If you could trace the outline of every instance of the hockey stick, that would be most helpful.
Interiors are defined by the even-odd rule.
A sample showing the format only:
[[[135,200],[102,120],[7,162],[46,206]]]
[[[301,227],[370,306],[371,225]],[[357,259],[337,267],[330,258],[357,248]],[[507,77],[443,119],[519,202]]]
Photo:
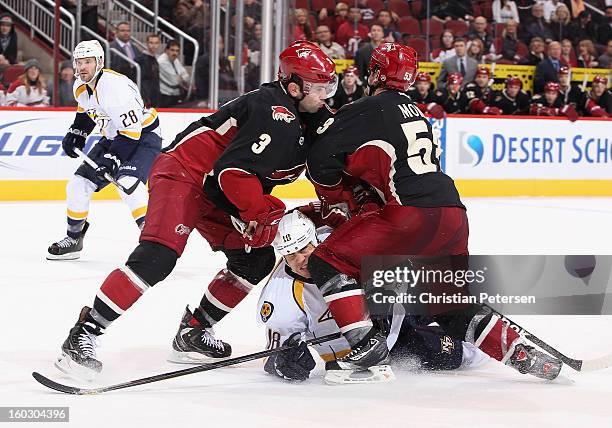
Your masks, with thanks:
[[[125,193],[129,195],[134,192],[140,182],[137,180],[135,184],[129,188],[127,188],[122,185],[116,180],[107,172],[104,174],[104,178],[108,181],[112,183],[119,189]],[[74,147],[74,151],[81,159],[81,160],[87,164],[95,170],[99,167],[95,161],[94,161],[82,151],[78,148]]]
[[[108,386],[90,389],[67,386],[56,382],[36,372],[31,374],[37,382],[51,389],[68,394],[81,395],[93,395],[155,382],[219,368],[238,364],[270,356],[291,348],[285,345],[280,347],[221,361],[201,365],[176,371],[164,373],[148,377]],[[334,333],[305,341],[309,345],[314,345],[326,342],[341,337],[341,332]]]
[[[612,367],[612,353],[595,359],[585,360],[575,359],[568,357],[542,340],[511,320],[507,317],[484,303],[484,306],[497,315],[512,328],[531,342],[537,345],[552,355],[558,358],[564,363],[576,371],[583,372],[600,370]]]

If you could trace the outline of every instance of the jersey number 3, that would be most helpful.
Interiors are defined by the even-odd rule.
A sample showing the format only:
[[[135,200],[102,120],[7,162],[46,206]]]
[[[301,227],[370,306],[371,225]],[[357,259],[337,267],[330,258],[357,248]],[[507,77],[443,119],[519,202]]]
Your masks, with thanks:
[[[271,138],[269,134],[264,133],[259,136],[259,141],[252,144],[251,148],[254,153],[257,154],[261,154],[264,150],[270,143],[271,142]]]
[[[427,133],[428,129],[427,124],[421,120],[414,121],[401,124],[401,126],[408,143],[407,154],[407,161],[408,165],[415,174],[422,174],[430,172],[438,172],[439,156],[438,148],[429,137],[422,137],[418,138],[416,134],[423,133]]]

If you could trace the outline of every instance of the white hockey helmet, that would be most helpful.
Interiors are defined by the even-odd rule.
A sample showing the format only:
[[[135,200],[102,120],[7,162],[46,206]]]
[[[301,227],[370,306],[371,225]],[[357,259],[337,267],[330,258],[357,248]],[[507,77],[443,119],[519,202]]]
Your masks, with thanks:
[[[100,71],[104,67],[105,61],[105,57],[104,50],[101,45],[99,41],[95,40],[87,40],[79,43],[75,48],[73,54],[73,66],[76,73],[76,60],[83,58],[88,58],[92,57],[96,59],[96,70],[93,78],[89,81],[83,83],[90,83]]]
[[[277,252],[284,256],[294,253],[303,249],[311,242],[314,246],[318,245],[315,226],[313,222],[306,216],[297,210],[294,210],[284,215],[279,224],[278,231],[272,245],[273,245]]]

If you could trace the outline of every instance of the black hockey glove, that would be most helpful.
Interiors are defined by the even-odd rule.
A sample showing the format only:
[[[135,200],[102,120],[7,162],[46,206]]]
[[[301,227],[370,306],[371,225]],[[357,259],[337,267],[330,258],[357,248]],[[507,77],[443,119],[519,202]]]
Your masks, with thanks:
[[[277,376],[287,380],[303,381],[309,378],[310,371],[314,368],[316,364],[305,342],[300,341],[301,333],[297,332],[289,337],[283,344],[283,346],[293,346],[289,349],[281,352],[276,355],[274,368]]]
[[[75,147],[83,151],[86,141],[87,133],[78,129],[74,128],[70,128],[62,141],[62,147],[67,156],[73,158],[77,158],[78,156],[74,151]]]
[[[121,164],[120,160],[116,155],[111,152],[104,154],[102,159],[98,163],[98,167],[95,172],[97,176],[101,179],[106,179],[104,174],[108,173],[112,178],[117,173]]]

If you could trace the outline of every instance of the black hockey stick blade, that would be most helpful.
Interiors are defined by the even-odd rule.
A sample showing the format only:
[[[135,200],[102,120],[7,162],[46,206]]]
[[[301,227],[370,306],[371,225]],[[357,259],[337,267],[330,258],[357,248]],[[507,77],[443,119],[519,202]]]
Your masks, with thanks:
[[[36,372],[31,373],[35,380],[44,386],[57,391],[68,394],[81,395],[93,395],[111,391],[155,382],[219,368],[238,364],[270,356],[290,348],[290,346],[281,346],[281,347],[263,351],[217,362],[200,365],[176,371],[168,372],[144,378],[138,379],[104,387],[94,388],[81,388],[60,384]],[[341,332],[331,334],[312,339],[305,341],[309,345],[314,345],[326,342],[341,337]]]

